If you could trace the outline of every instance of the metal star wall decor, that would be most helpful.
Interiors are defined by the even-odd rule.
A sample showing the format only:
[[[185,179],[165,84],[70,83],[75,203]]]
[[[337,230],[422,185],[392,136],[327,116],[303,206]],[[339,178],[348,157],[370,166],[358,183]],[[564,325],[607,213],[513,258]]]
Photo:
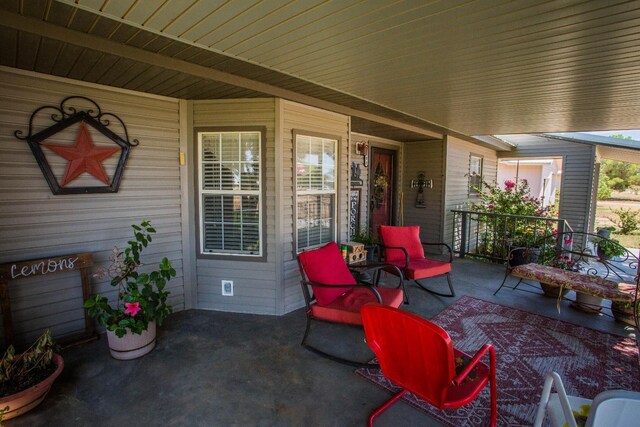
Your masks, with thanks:
[[[59,107],[51,106],[44,106],[37,109],[32,113],[29,122],[29,134],[23,138],[22,131],[18,130],[13,133],[18,139],[27,140],[36,160],[46,179],[53,194],[117,193],[130,149],[138,145],[139,141],[135,139],[130,143],[125,123],[117,116],[111,113],[103,113],[97,103],[88,98],[80,96],[71,96],[62,100]],[[45,147],[68,161],[62,182],[58,182],[41,147]],[[74,145],[56,144],[43,142],[48,138],[64,130],[80,121],[78,133]],[[54,110],[50,117],[54,124],[34,134],[33,130],[35,117],[43,111],[49,109]],[[106,185],[103,186],[69,187],[66,186],[84,173],[88,173]],[[117,145],[112,147],[99,147],[94,144],[88,126],[98,131]],[[118,152],[120,152],[119,162],[113,175],[110,180],[102,162]],[[82,100],[87,101],[93,105],[95,109],[78,110],[74,107],[67,105],[70,100]],[[111,123],[106,117],[115,119],[121,125],[124,138],[113,132],[109,127]]]

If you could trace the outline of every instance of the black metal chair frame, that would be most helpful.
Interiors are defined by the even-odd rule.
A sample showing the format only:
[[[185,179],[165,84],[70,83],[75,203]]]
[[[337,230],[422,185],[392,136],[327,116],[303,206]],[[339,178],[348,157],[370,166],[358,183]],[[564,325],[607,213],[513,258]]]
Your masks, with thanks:
[[[404,282],[402,272],[398,267],[391,264],[381,263],[377,263],[371,266],[367,271],[373,270],[376,278],[374,283],[357,280],[359,284],[334,285],[330,285],[313,282],[309,280],[298,258],[298,264],[300,269],[301,279],[300,283],[305,301],[305,312],[307,320],[304,335],[301,342],[302,346],[316,354],[333,361],[344,364],[356,367],[367,367],[374,368],[379,366],[368,361],[357,361],[348,359],[332,354],[326,352],[308,343],[307,339],[311,330],[311,325],[312,321],[336,324],[363,330],[363,326],[339,322],[332,321],[315,317],[312,313],[311,306],[317,301],[310,288],[312,286],[324,287],[331,288],[339,287],[350,288],[356,288],[360,287],[369,289],[375,297],[378,303],[382,303],[382,299],[379,293],[376,289],[379,285],[379,273],[382,269],[389,268],[395,268],[396,272],[399,277],[399,282],[396,288],[402,288],[405,296],[404,287]]]

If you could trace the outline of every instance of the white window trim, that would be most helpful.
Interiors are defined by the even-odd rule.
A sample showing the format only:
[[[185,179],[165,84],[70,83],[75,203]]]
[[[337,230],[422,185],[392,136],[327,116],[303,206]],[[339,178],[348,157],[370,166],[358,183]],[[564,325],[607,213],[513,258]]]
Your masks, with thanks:
[[[197,155],[198,192],[199,218],[198,216],[199,232],[199,255],[204,256],[217,255],[222,256],[243,257],[258,258],[263,256],[264,246],[263,223],[263,185],[264,167],[263,156],[264,132],[259,130],[197,130]],[[210,134],[241,134],[243,133],[257,133],[259,138],[258,149],[258,159],[260,171],[259,176],[259,185],[257,190],[215,190],[203,189],[202,158],[203,153],[202,146],[202,141],[203,135]],[[204,212],[203,195],[207,194],[226,195],[253,195],[258,196],[258,224],[259,248],[256,253],[242,253],[226,251],[205,251],[204,246]]]
[[[317,245],[301,247],[298,238],[298,229],[297,224],[299,219],[298,204],[298,196],[319,195],[333,195],[333,210],[332,215],[334,223],[333,228],[333,236],[331,236],[331,241],[336,241],[338,229],[338,220],[337,216],[338,210],[339,169],[340,147],[340,138],[335,136],[327,135],[322,135],[312,132],[293,130],[293,143],[294,147],[293,160],[294,211],[293,229],[294,237],[294,249],[297,254],[304,250],[314,249],[325,245],[329,242],[324,242]],[[296,167],[298,147],[298,137],[310,137],[333,141],[335,155],[334,174],[335,178],[333,190],[298,190],[297,183]]]

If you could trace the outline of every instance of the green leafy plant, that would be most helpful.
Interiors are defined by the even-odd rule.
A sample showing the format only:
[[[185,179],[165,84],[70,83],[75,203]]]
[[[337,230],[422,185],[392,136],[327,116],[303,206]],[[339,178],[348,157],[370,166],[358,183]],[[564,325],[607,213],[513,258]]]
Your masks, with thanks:
[[[128,246],[122,253],[115,246],[111,258],[111,264],[108,270],[103,269],[95,275],[103,278],[107,273],[112,277],[111,286],[118,287],[118,294],[116,304],[113,308],[106,297],[97,295],[87,300],[83,306],[88,309],[89,316],[96,318],[99,324],[114,332],[119,337],[123,337],[127,330],[140,335],[154,319],[160,327],[172,310],[171,306],[166,303],[169,292],[165,290],[165,286],[171,278],[176,276],[176,272],[168,258],[164,257],[159,265],[159,269],[148,273],[141,273],[137,270],[142,266],[140,258],[142,252],[152,240],[152,233],[157,232],[146,219],[139,225],[132,224],[134,239],[128,241]]]
[[[373,233],[373,232],[368,229],[358,229],[354,235],[352,239],[355,242],[362,243],[366,246],[378,245],[379,240]]]
[[[618,216],[618,220],[610,218],[619,229],[621,234],[629,234],[633,232],[638,229],[639,221],[639,212],[630,208],[627,209],[621,208],[619,209],[614,209],[612,212]]]
[[[0,363],[0,397],[4,397],[26,389],[40,382],[53,373],[56,367],[53,361],[54,345],[49,328],[25,351],[26,352],[16,355],[13,345],[10,345],[5,352]]]
[[[610,258],[623,255],[626,253],[626,249],[621,245],[617,239],[610,239],[599,237],[594,237],[593,242],[596,246],[598,255],[606,258]]]

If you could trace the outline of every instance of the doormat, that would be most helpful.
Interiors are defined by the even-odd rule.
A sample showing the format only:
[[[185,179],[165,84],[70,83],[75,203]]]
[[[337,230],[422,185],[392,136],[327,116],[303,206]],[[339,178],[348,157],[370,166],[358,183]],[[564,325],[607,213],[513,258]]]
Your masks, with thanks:
[[[638,350],[634,339],[613,335],[543,316],[465,296],[430,320],[447,330],[455,347],[472,355],[486,342],[494,345],[497,357],[497,382],[498,426],[531,426],[534,420],[545,377],[548,372],[555,371],[559,373],[568,394],[592,399],[599,392],[612,389],[622,389],[640,391],[640,369],[638,359]],[[441,411],[410,393],[405,394],[402,400],[449,426],[473,426],[488,425],[490,414],[490,397],[488,385],[474,402],[457,409]],[[377,385],[395,393],[401,391],[381,374],[380,369],[360,368],[355,372]],[[488,364],[488,356],[483,361]]]

